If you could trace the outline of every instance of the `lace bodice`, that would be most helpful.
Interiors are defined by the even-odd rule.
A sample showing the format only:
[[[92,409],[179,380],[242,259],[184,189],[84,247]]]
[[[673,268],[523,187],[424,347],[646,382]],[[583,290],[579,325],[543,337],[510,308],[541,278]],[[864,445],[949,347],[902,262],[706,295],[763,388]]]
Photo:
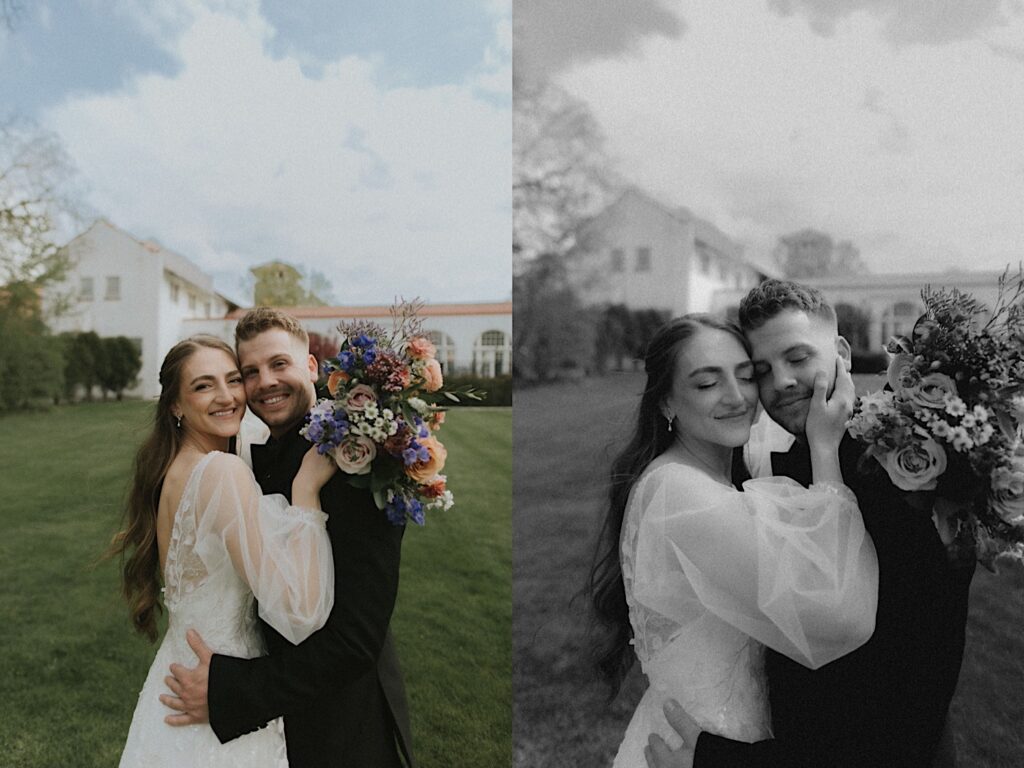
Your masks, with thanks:
[[[661,708],[666,698],[675,698],[704,729],[739,740],[754,741],[770,735],[762,652],[765,644],[812,668],[829,662],[864,643],[873,632],[878,567],[852,494],[845,487],[815,486],[808,490],[783,477],[747,481],[742,492],[717,482],[698,469],[677,463],[667,463],[648,469],[632,490],[623,523],[620,554],[635,651],[650,685],[631,722],[615,763],[616,768],[644,768],[643,746],[654,731],[676,745],[679,741],[664,719]]]
[[[253,609],[254,593],[259,602],[259,614],[286,637],[297,643],[323,625],[333,604],[333,562],[323,512],[289,506],[283,496],[262,496],[249,468],[237,457],[214,452],[203,457],[191,472],[173,521],[164,572],[164,598],[169,617],[168,627],[139,698],[121,762],[122,768],[141,766],[149,768],[190,766],[272,768],[287,767],[283,731],[279,721],[222,746],[208,725],[177,728],[164,724],[163,717],[172,712],[159,702],[158,695],[168,692],[163,682],[172,662],[193,666],[197,660],[185,638],[187,630],[194,627],[213,651],[247,659],[265,652]]]

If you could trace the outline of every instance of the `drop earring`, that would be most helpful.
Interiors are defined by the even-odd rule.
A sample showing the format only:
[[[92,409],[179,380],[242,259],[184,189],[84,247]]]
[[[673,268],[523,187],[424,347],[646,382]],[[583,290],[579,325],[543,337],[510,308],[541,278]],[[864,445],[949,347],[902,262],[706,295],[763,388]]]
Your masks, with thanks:
[[[181,421],[182,417],[180,415],[176,417],[176,425],[179,430],[181,427]]]
[[[669,432],[673,432],[673,417],[667,416],[666,415],[667,424],[667,428]]]

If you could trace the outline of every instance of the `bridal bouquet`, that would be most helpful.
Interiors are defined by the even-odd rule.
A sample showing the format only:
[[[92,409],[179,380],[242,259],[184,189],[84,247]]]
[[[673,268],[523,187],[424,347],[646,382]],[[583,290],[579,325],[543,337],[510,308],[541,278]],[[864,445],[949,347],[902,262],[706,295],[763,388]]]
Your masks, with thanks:
[[[848,427],[852,435],[868,445],[864,461],[874,458],[897,488],[907,491],[933,491],[946,508],[955,508],[956,537],[953,553],[975,552],[981,562],[990,567],[997,556],[1008,556],[1024,561],[1024,271],[1011,278],[1008,271],[1000,278],[997,302],[992,310],[958,289],[921,292],[926,311],[917,321],[910,336],[891,339],[887,348],[892,355],[887,374],[889,389],[860,397]]]
[[[447,510],[455,503],[442,473],[448,452],[436,436],[445,419],[445,408],[437,403],[443,397],[456,402],[462,397],[479,400],[482,395],[469,387],[454,391],[443,390],[443,375],[434,346],[423,334],[417,313],[420,302],[400,302],[392,308],[393,327],[389,332],[374,322],[343,323],[337,328],[343,339],[338,355],[322,362],[328,396],[319,399],[308,415],[301,433],[322,454],[330,454],[352,485],[371,489],[377,507],[385,512],[392,525],[404,525],[408,518],[422,526],[426,508]]]

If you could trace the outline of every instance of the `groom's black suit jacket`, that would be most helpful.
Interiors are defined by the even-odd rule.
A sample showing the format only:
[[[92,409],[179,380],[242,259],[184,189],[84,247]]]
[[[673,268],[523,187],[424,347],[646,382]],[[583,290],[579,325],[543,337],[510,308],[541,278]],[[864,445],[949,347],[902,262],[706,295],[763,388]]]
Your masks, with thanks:
[[[766,660],[774,739],[749,745],[703,732],[698,740],[693,768],[824,768],[857,767],[930,768],[943,729],[960,670],[964,647],[969,585],[975,567],[951,567],[930,515],[907,504],[905,493],[894,487],[883,473],[866,475],[856,468],[864,448],[847,435],[840,446],[840,462],[844,480],[856,495],[865,525],[875,545],[879,569],[878,604],[874,634],[864,646],[817,670],[811,670],[769,649]],[[773,473],[808,485],[812,476],[808,448],[798,441],[788,453],[772,454]]]
[[[327,529],[332,545],[335,573],[335,603],[325,626],[296,647],[261,620],[269,655],[249,660],[217,655],[211,661],[208,694],[211,726],[222,743],[254,730],[280,715],[284,718],[290,768],[388,768],[399,765],[398,749],[412,767],[408,712],[402,678],[389,627],[398,589],[401,539],[405,528],[391,525],[368,491],[351,487],[339,473],[320,492],[321,507],[328,515]],[[300,424],[280,439],[251,447],[254,473],[264,493],[291,496],[291,484],[311,443],[299,436]]]

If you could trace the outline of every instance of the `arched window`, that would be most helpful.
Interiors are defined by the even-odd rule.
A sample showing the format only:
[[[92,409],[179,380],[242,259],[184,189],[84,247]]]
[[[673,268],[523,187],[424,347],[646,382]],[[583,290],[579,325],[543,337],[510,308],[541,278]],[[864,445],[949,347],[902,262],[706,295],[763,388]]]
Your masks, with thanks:
[[[453,371],[455,363],[455,348],[454,343],[450,336],[440,331],[434,330],[426,331],[426,336],[434,345],[436,349],[436,358],[441,366],[443,374],[447,376]]]
[[[894,336],[910,336],[915,323],[922,311],[912,302],[898,302],[886,309],[883,318],[883,334],[886,340]]]
[[[511,355],[510,342],[508,335],[498,330],[489,330],[482,333],[474,343],[473,366],[474,373],[487,377],[494,377],[510,373],[509,363]]]

